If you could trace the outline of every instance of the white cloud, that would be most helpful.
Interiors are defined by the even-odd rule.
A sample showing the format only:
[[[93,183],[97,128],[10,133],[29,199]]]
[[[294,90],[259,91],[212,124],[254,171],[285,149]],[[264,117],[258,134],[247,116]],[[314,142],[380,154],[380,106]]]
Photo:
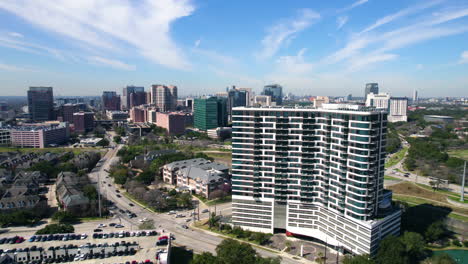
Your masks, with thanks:
[[[392,51],[430,40],[468,32],[468,26],[464,25],[458,26],[444,26],[441,24],[449,22],[464,16],[468,15],[468,12],[464,12],[463,9],[453,9],[451,12],[447,11],[442,14],[432,14],[422,19],[417,23],[385,32],[373,33],[372,30],[365,30],[358,34],[352,35],[345,46],[322,60],[322,63],[329,64],[333,64],[345,61],[350,64],[349,69],[360,69],[364,65],[396,59],[397,57]]]
[[[399,56],[395,54],[384,54],[376,53],[378,54],[360,55],[350,60],[350,64],[347,70],[353,72],[353,71],[357,71],[369,66],[372,64],[380,62],[389,61],[396,59]]]
[[[300,75],[310,73],[314,66],[313,64],[305,61],[303,56],[307,49],[304,48],[300,50],[296,56],[282,56],[276,60],[276,65],[277,69],[276,70],[277,73],[288,75]]]
[[[235,58],[227,55],[221,54],[215,51],[202,49],[198,48],[194,48],[193,50],[192,48],[192,52],[198,55],[206,57],[209,59],[221,64],[228,65],[233,65],[238,63],[238,60]]]
[[[110,59],[97,56],[93,56],[88,58],[89,62],[92,64],[107,66],[117,69],[121,70],[132,71],[136,70],[136,68],[134,65],[130,65],[118,60]]]
[[[183,69],[189,69],[190,65],[183,53],[170,36],[170,26],[176,20],[189,15],[195,10],[190,0],[142,0],[138,1],[126,0],[82,0],[78,1],[60,0],[53,1],[45,0],[5,0],[0,2],[0,8],[8,11],[22,18],[33,25],[76,41],[101,49],[102,51],[123,52],[136,49],[142,56],[154,62],[170,68]]]
[[[20,67],[13,65],[6,64],[0,63],[0,71],[18,72],[31,71],[35,71],[32,69],[28,68]]]
[[[346,7],[338,11],[343,12],[348,11],[352,9],[368,2],[368,0],[359,0],[355,2],[349,6]]]
[[[340,29],[348,22],[349,18],[348,16],[341,16],[337,18],[337,29]]]
[[[434,6],[440,3],[441,1],[439,0],[435,0],[437,1],[431,1],[423,4],[410,7],[401,10],[393,14],[389,15],[377,20],[375,23],[369,26],[362,31],[361,34],[375,29],[381,26],[389,23],[403,17]]]
[[[320,14],[310,9],[301,9],[295,18],[283,21],[276,24],[267,30],[268,34],[263,38],[261,42],[262,46],[262,50],[256,54],[257,57],[263,59],[269,58],[276,54],[280,48],[284,45],[285,42],[289,41],[294,38],[296,34],[306,29],[320,18]]]
[[[462,51],[461,57],[459,63],[462,64],[468,63],[468,51],[464,51],[463,53]]]
[[[201,39],[199,39],[195,41],[194,46],[196,48],[198,48],[201,43]]]
[[[8,34],[13,37],[19,38],[23,38],[24,37],[21,33],[15,32],[9,32]]]

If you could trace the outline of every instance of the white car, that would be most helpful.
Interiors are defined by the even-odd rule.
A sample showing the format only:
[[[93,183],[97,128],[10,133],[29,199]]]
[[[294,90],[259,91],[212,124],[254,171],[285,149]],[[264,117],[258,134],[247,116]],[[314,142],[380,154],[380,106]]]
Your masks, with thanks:
[[[89,236],[86,234],[82,234],[81,236],[81,240],[85,239]]]
[[[149,220],[146,218],[142,218],[144,219],[139,219],[139,222],[145,222]]]
[[[101,228],[106,227],[106,224],[99,224],[97,228]]]

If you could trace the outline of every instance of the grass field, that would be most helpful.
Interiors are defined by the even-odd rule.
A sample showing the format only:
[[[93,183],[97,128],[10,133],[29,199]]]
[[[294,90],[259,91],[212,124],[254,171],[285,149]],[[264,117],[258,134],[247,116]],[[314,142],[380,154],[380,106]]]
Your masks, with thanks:
[[[230,166],[231,166],[232,160],[232,153],[230,152],[215,152],[217,153],[209,152],[203,152],[208,156],[214,158],[216,162],[222,163],[227,165]]]
[[[394,192],[393,199],[406,202],[412,205],[431,204],[438,206],[442,206],[450,208],[451,212],[449,215],[449,217],[461,220],[468,222],[468,209],[457,207],[452,205],[447,202],[447,194],[432,191],[432,190],[421,187],[413,183],[407,182],[404,182],[387,187]]]
[[[403,147],[403,148],[394,154],[393,154],[385,165],[385,168],[391,167],[399,163],[404,157],[408,150],[408,147]]]
[[[460,193],[451,192],[446,190],[433,190],[432,187],[425,185],[421,184],[417,184],[418,186],[427,190],[429,190],[438,193],[444,194],[450,199],[457,202],[460,202]],[[464,203],[467,203],[468,205],[468,196],[467,198],[465,194],[465,199]]]
[[[395,177],[389,176],[384,176],[384,180],[402,180],[400,179]]]
[[[461,149],[459,150],[452,150],[448,151],[448,154],[451,156],[459,158],[464,160],[468,160],[468,149]]]

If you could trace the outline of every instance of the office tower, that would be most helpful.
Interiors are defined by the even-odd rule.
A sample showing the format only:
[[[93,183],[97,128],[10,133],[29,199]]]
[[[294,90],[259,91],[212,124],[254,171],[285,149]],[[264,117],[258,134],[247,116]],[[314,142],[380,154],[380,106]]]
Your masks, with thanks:
[[[414,89],[413,94],[413,95],[412,99],[413,103],[417,103],[418,99],[418,93],[416,89]]]
[[[232,109],[233,107],[244,106],[248,106],[248,93],[246,90],[242,90],[236,89],[234,85],[232,89],[228,91],[227,104],[228,117],[228,121],[231,121],[231,115]]]
[[[102,95],[102,104],[103,110],[108,111],[106,110],[112,111],[116,111],[120,110],[120,96],[118,96],[116,92],[112,91],[104,91]]]
[[[191,110],[193,112],[194,99],[192,98],[186,98],[186,105],[187,109]]]
[[[239,107],[233,109],[232,164],[232,224],[254,231],[272,233],[276,230],[283,230],[292,235],[309,236],[334,246],[341,247],[356,254],[375,254],[379,241],[388,234],[399,234],[401,211],[391,205],[392,192],[383,189],[387,118],[385,110],[368,110],[369,108],[357,105],[335,104],[324,104],[321,109],[309,108],[271,108]]]
[[[272,102],[276,105],[282,105],[283,94],[282,91],[282,86],[281,86],[277,84],[271,84],[273,85],[268,85],[264,86],[264,88],[262,92],[262,95],[266,95],[271,96],[271,98]]]
[[[368,106],[375,107],[380,109],[384,109],[388,110],[389,108],[390,95],[387,93],[383,93],[377,94],[371,93],[366,96],[366,100],[365,105]]]
[[[391,122],[407,122],[407,114],[408,102],[408,98],[404,97],[391,97],[390,99],[389,110],[388,121]]]
[[[124,110],[128,110],[135,106],[141,105],[146,103],[146,95],[144,89],[144,87],[131,86],[127,86],[123,88],[123,92],[121,100],[121,109]]]
[[[379,90],[378,83],[367,83],[365,89],[365,96],[364,98],[366,102],[368,94],[372,93],[377,94],[379,93]]]
[[[244,91],[246,91],[247,95],[246,93],[246,106],[252,106],[254,101],[254,91],[253,93],[252,88],[237,88],[237,90]]]
[[[205,131],[214,128],[219,127],[223,127],[227,126],[227,99],[223,97],[210,97],[208,98],[199,98],[194,100],[194,127]]]
[[[350,95],[347,95],[346,100],[349,101],[353,100],[352,94],[348,94]]]
[[[173,85],[168,86],[162,85],[152,85],[151,92],[152,104],[154,104],[159,110],[159,111],[163,112],[175,110],[178,94],[177,90],[177,86],[171,86]]]
[[[74,118],[73,117],[74,113],[79,112],[79,106],[76,104],[71,104],[67,103],[60,106],[59,109],[58,118],[62,120],[60,121],[66,122],[73,123]]]
[[[75,132],[79,133],[83,133],[88,132],[94,129],[94,113],[92,112],[78,112],[73,114],[73,121]]]
[[[31,119],[36,122],[41,121],[52,120],[54,115],[53,105],[54,101],[53,96],[53,87],[30,87],[28,93],[27,92],[28,98],[28,107]]]

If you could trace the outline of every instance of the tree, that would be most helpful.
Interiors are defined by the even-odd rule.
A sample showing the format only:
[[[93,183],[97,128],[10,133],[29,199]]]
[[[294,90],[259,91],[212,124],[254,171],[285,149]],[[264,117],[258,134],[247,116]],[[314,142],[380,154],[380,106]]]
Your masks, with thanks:
[[[96,142],[96,146],[106,147],[109,146],[110,142],[106,139],[104,138],[101,140],[97,143]]]
[[[319,253],[318,251],[317,256],[315,259],[316,262],[320,264],[324,264],[326,261],[326,257],[325,259],[324,253],[320,252]]]
[[[183,193],[179,194],[177,199],[177,203],[179,207],[187,208],[191,208],[192,206],[192,197],[190,193]]]
[[[215,226],[216,226],[217,223],[219,219],[218,218],[215,212],[212,212],[210,215],[208,222],[209,222],[209,227],[211,228]],[[238,227],[239,229],[241,228],[239,227]]]
[[[413,262],[417,262],[416,260],[424,253],[425,243],[423,236],[417,233],[413,232],[405,232],[401,238],[400,239],[404,246],[407,253],[412,261]]]
[[[135,180],[143,183],[148,185],[152,183],[153,182],[155,178],[155,173],[150,170],[146,170],[142,172],[135,178]]]
[[[122,137],[120,136],[114,136],[113,139],[114,142],[118,144],[120,144],[122,140]]]
[[[231,239],[224,239],[216,248],[216,252],[219,259],[220,263],[227,264],[255,264],[257,259],[257,255],[255,251],[250,244],[245,243],[241,243],[235,240]]]
[[[371,259],[369,255],[360,255],[354,256],[346,255],[343,260],[343,264],[374,264],[375,262]]]
[[[77,219],[76,218],[72,213],[65,211],[58,211],[52,216],[52,220],[56,221],[60,223],[71,223],[76,222]]]
[[[146,221],[142,223],[138,226],[140,230],[144,230],[153,229],[155,228],[154,224],[154,220],[151,219],[151,220]]]
[[[202,252],[204,253],[195,255],[190,264],[221,264],[217,257],[212,254],[208,252]]]
[[[424,234],[426,241],[431,242],[433,242],[439,239],[445,234],[446,230],[444,225],[442,221],[438,221],[436,222],[435,222],[430,225],[429,226]]]
[[[390,235],[383,239],[380,243],[380,247],[377,253],[376,258],[376,264],[406,264],[410,263],[406,255],[405,246],[396,236]]]
[[[50,225],[46,225],[44,228],[40,229],[35,233],[39,235],[46,234],[55,234],[72,233],[74,232],[74,228],[72,225],[66,224],[48,224]]]
[[[88,184],[83,187],[83,192],[86,197],[90,200],[97,200],[98,196],[98,193],[96,189],[93,184]]]

